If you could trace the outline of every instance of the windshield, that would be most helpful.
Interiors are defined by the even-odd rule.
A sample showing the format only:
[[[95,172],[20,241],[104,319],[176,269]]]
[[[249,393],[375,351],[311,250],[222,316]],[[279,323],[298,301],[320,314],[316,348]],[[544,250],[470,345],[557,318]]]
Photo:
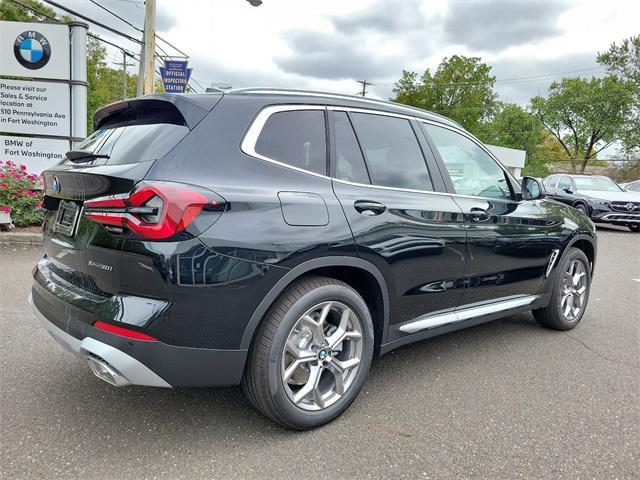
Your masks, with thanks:
[[[574,180],[577,191],[582,190],[603,191],[614,192],[623,191],[619,186],[609,179],[592,177],[574,177]]]
[[[146,124],[132,125],[101,129],[97,130],[79,145],[76,150],[89,152],[109,156],[109,158],[97,158],[91,161],[82,163],[92,165],[133,163],[157,159],[168,153],[190,130],[185,126],[165,123]],[[65,163],[70,161],[65,159]]]

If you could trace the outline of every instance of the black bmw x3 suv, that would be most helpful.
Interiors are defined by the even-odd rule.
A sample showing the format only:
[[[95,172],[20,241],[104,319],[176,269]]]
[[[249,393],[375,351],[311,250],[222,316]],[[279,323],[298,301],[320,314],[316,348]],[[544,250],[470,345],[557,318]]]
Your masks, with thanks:
[[[365,381],[372,359],[402,345],[531,309],[541,325],[562,330],[574,328],[585,314],[596,253],[594,226],[579,210],[544,198],[543,186],[527,176],[520,186],[481,143],[451,120],[419,109],[356,97],[287,90],[249,89],[199,95],[151,95],[110,105],[95,113],[95,132],[59,164],[45,172],[44,256],[35,269],[30,304],[43,325],[60,343],[83,359],[97,377],[117,386],[202,387],[242,384],[251,402],[261,412],[291,429],[309,429],[335,419],[353,402]]]

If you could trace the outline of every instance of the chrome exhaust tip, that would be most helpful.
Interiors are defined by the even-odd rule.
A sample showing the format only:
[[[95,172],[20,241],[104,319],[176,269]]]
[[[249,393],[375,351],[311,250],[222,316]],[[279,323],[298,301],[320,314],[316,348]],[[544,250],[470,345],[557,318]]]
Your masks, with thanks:
[[[120,387],[132,384],[128,379],[118,372],[117,370],[102,359],[94,355],[87,355],[87,361],[90,368],[94,375],[104,381],[114,386]]]

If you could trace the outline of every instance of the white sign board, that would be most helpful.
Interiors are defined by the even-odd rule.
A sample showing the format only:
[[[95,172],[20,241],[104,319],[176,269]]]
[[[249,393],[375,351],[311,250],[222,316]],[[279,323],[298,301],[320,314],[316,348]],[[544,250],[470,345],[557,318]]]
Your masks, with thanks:
[[[31,78],[48,79],[61,79],[68,80],[70,76],[70,54],[69,27],[64,24],[9,22],[4,21],[1,25],[0,32],[0,75]]]
[[[34,138],[11,136],[0,136],[0,160],[4,162],[9,160],[19,165],[24,163],[28,168],[28,173],[34,174],[38,174],[62,160],[65,153],[70,150],[70,144],[69,140],[63,139],[54,139]]]
[[[69,137],[70,133],[70,86],[65,83],[37,82],[18,80],[0,80],[0,132],[32,134]]]

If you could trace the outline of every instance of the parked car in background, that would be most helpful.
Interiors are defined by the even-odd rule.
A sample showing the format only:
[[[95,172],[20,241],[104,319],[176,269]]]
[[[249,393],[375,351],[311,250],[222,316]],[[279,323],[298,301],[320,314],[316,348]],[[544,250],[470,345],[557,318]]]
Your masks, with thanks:
[[[588,215],[591,220],[598,223],[606,223],[615,225],[626,226],[633,232],[640,232],[640,192],[626,191],[608,177],[570,174],[554,174],[545,178],[543,184],[549,197],[573,207]]]
[[[46,187],[43,257],[33,272],[32,307],[47,331],[88,363],[96,376],[116,386],[134,384],[163,387],[202,387],[241,384],[255,408],[289,428],[309,429],[333,420],[349,407],[364,384],[373,355],[382,355],[402,345],[530,309],[543,326],[564,331],[574,328],[585,314],[596,255],[595,228],[588,218],[574,209],[545,199],[542,183],[526,176],[520,185],[479,141],[452,120],[419,109],[358,97],[286,90],[248,89],[200,95],[149,95],[104,107],[94,115],[95,133],[57,165],[44,172]],[[398,378],[398,389],[411,389],[411,379]]]
[[[625,190],[628,191],[636,192],[640,192],[640,180],[637,180],[627,183],[619,185]]]

